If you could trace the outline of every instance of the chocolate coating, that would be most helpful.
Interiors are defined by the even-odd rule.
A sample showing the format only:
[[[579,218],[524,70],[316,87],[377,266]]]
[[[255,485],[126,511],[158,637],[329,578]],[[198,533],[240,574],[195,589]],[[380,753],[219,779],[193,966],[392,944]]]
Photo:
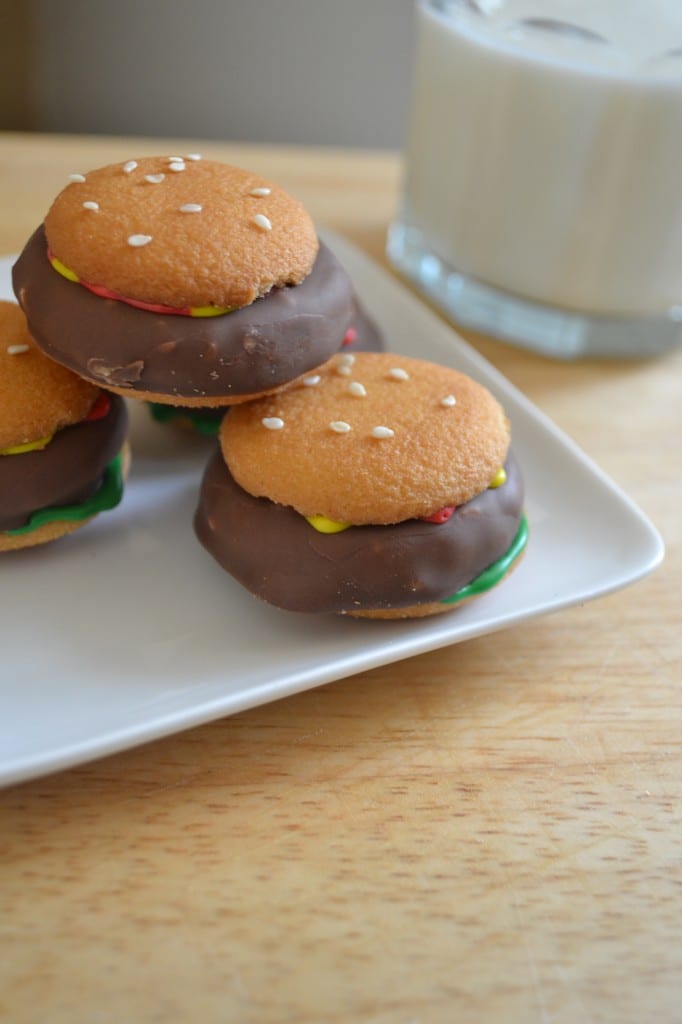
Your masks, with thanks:
[[[518,463],[510,452],[506,465],[507,481],[502,487],[486,490],[460,508],[442,525],[411,520],[390,526],[357,526],[336,534],[322,534],[290,508],[250,495],[237,485],[217,450],[205,470],[194,527],[200,542],[224,569],[258,597],[281,608],[294,611],[336,613],[375,609],[402,608],[448,598],[508,551],[518,529],[522,513],[524,486]]]
[[[121,449],[127,433],[128,415],[124,400],[118,396],[110,395],[111,406],[107,415],[100,420],[84,421],[57,431],[52,440],[44,449],[13,455],[0,456],[0,532],[25,526],[33,512],[46,507],[56,507],[80,503],[93,495],[99,487],[106,467]]]
[[[204,318],[152,313],[113,299],[104,299],[58,274],[49,263],[43,226],[32,235],[13,269],[13,287],[37,344],[52,358],[99,385],[121,387],[136,392],[166,395],[171,399],[206,398],[206,405],[219,404],[220,399],[256,394],[277,388],[327,361],[339,348],[353,315],[353,296],[350,278],[329,249],[321,243],[311,274],[298,286],[276,289],[248,306],[220,316]]]
[[[150,402],[150,410],[154,419],[164,423],[185,419],[199,432],[207,436],[215,436],[228,406],[200,407],[188,407],[180,405],[161,405]],[[342,351],[351,353],[357,351],[383,351],[385,347],[383,335],[375,321],[371,318],[356,296],[353,303],[352,327],[357,335],[350,344],[343,343]]]

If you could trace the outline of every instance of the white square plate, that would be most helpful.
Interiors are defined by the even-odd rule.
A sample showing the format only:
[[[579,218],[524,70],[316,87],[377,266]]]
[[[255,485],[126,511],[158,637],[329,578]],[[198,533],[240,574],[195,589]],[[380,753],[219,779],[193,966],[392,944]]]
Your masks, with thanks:
[[[567,438],[490,365],[396,281],[342,238],[332,237],[331,244],[348,269],[367,308],[385,330],[392,350],[449,364],[480,380],[499,397],[512,421],[513,444],[526,478],[530,542],[519,568],[500,587],[446,615],[404,622],[368,621],[287,613],[261,604],[222,571],[199,546],[192,529],[195,497],[210,443],[152,422],[145,408],[135,405],[133,412],[133,467],[122,505],[58,543],[3,556],[0,579],[1,662],[0,673],[0,785],[58,770],[364,670],[510,626],[528,618],[592,599],[635,581],[660,563],[664,549],[657,531],[632,502]],[[10,272],[13,259],[0,260],[0,297],[12,298]]]

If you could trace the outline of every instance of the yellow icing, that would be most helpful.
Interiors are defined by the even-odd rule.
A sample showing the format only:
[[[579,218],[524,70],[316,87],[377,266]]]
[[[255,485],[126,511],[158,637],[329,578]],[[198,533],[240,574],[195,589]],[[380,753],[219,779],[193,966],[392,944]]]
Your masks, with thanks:
[[[35,450],[43,450],[50,442],[54,435],[52,434],[31,442],[27,442],[0,450],[0,456],[5,455],[13,455],[25,453]]]
[[[211,305],[206,306],[190,307],[190,316],[195,317],[209,317],[222,315],[230,311],[230,308]]]
[[[341,532],[351,527],[351,523],[337,522],[323,515],[306,516],[307,521],[319,532],[326,534],[331,534]],[[503,485],[507,479],[507,475],[505,470],[502,466],[496,473],[489,484],[489,488],[497,488]]]
[[[64,277],[70,281],[78,283],[79,279],[77,275],[65,265],[60,260],[53,256],[51,256],[50,261],[53,268]]]
[[[310,524],[319,532],[326,534],[331,534],[341,532],[349,528],[353,524],[335,521],[323,515],[314,515],[305,517]]]

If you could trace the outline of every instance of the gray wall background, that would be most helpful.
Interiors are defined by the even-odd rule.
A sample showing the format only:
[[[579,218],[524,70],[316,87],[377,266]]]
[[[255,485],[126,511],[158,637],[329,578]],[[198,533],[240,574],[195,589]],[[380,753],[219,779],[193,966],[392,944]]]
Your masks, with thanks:
[[[44,131],[180,136],[246,141],[398,148],[405,134],[413,37],[413,0],[121,0],[30,0],[28,10],[32,127]]]

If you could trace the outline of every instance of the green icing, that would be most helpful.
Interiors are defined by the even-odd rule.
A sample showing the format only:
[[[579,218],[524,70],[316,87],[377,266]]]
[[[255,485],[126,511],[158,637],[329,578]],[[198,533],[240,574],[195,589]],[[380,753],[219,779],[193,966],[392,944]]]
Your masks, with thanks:
[[[529,530],[526,515],[523,513],[518,530],[511,545],[505,554],[485,569],[481,574],[450,597],[442,599],[441,603],[452,604],[471,596],[478,595],[492,588],[501,580],[524,549],[527,543]]]
[[[167,423],[178,418],[183,418],[189,420],[196,431],[200,434],[207,437],[215,437],[218,433],[222,417],[218,415],[214,418],[207,416],[205,410],[196,413],[187,408],[157,403],[148,403],[149,410],[154,420],[160,423]]]
[[[27,525],[4,532],[9,536],[21,536],[53,521],[81,521],[101,512],[114,508],[120,503],[123,493],[122,457],[120,453],[106,466],[101,485],[93,496],[79,504],[57,507],[49,507],[38,510],[32,514]]]

